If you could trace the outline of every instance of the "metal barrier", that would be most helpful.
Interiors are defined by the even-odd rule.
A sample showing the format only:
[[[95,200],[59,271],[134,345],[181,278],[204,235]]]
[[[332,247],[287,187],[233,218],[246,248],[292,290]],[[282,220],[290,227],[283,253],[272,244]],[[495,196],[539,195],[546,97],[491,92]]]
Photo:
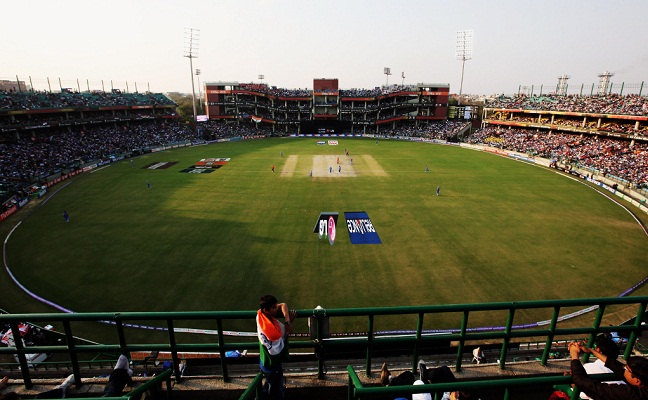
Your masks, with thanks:
[[[152,379],[132,390],[120,397],[82,397],[86,400],[139,400],[144,393],[158,385],[161,385],[162,380],[166,382],[166,400],[172,400],[172,387],[171,382],[172,370],[166,370]]]
[[[255,377],[246,390],[242,394],[239,398],[239,400],[245,400],[262,399],[262,382],[263,374],[259,372]]]
[[[411,356],[412,371],[416,371],[416,364],[426,347],[450,343],[456,360],[454,364],[457,371],[461,370],[466,344],[483,342],[496,343],[499,347],[499,367],[505,370],[511,342],[545,341],[539,362],[546,366],[553,344],[560,338],[578,338],[587,340],[591,346],[597,334],[617,332],[628,338],[624,358],[629,356],[637,339],[648,327],[642,323],[648,301],[648,296],[636,297],[599,298],[419,306],[397,307],[297,310],[298,317],[310,317],[311,336],[306,340],[292,339],[290,349],[307,349],[317,355],[318,377],[324,376],[326,360],[334,359],[336,351],[351,349],[365,354],[365,373],[370,377],[372,361],[376,352],[387,349],[397,349]],[[16,354],[25,386],[31,388],[31,371],[26,355],[34,353],[62,353],[68,355],[76,381],[81,383],[79,354],[107,352],[127,354],[132,351],[170,351],[176,380],[181,379],[179,352],[211,352],[218,353],[223,379],[229,381],[227,351],[243,349],[259,349],[254,333],[246,342],[231,342],[231,336],[226,336],[222,326],[225,320],[253,321],[257,311],[229,311],[225,312],[160,312],[22,314],[0,314],[0,323],[8,323],[15,338],[20,336],[18,324],[22,322],[40,323],[62,323],[64,330],[65,344],[49,346],[25,346],[18,339],[13,346],[0,348],[0,354]],[[176,322],[189,320],[217,321],[217,341],[212,343],[176,343]],[[77,344],[74,336],[83,336],[82,332],[73,332],[72,322],[108,322],[115,330],[119,342],[112,344]],[[141,326],[142,321],[166,322],[166,329],[168,339],[166,343],[128,343],[124,331],[131,321]],[[367,332],[342,338],[328,334],[329,318],[367,318]],[[377,317],[416,315],[416,326],[407,331],[381,332],[373,328]],[[426,317],[457,312],[461,317],[461,326],[450,330],[424,329]],[[606,310],[612,306],[624,306],[624,315],[633,317],[634,323],[627,325],[602,325]],[[499,312],[504,321],[493,321],[494,326],[470,328],[468,322],[472,316],[483,312]],[[516,316],[525,311],[543,309],[551,316],[548,320],[519,324],[515,323]],[[592,312],[594,318],[576,318]],[[561,314],[566,307],[571,312]]]
[[[437,393],[435,399],[440,398],[439,392],[450,392],[463,390],[468,391],[474,391],[482,389],[504,389],[503,399],[508,400],[510,396],[509,389],[523,387],[521,388],[537,385],[568,385],[572,383],[572,376],[558,376],[524,377],[446,383],[401,386],[381,387],[365,387],[362,383],[352,366],[348,366],[347,370],[349,378],[348,391],[348,400],[356,400],[388,395],[392,395],[392,398],[399,395],[421,393]],[[593,379],[602,380],[618,379],[612,374],[594,374],[588,376]],[[579,392],[575,389],[571,394],[571,399],[575,400],[579,398]]]

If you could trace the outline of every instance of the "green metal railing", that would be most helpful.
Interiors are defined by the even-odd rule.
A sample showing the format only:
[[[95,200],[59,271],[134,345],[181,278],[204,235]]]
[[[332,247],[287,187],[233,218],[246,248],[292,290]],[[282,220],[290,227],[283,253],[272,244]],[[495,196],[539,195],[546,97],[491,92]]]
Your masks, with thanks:
[[[348,391],[348,400],[356,400],[389,395],[393,398],[407,394],[424,393],[436,393],[434,399],[439,399],[442,392],[463,391],[475,392],[481,390],[503,389],[503,398],[506,400],[510,399],[510,389],[530,387],[544,385],[568,385],[572,383],[572,377],[563,375],[558,376],[522,377],[459,382],[401,386],[381,387],[374,386],[368,387],[364,386],[352,366],[348,366],[347,370],[349,378]],[[589,377],[600,381],[618,379],[612,374],[594,374]],[[579,390],[572,390],[571,399],[575,400],[579,398]]]
[[[172,399],[172,386],[171,382],[172,370],[166,370],[161,373],[150,380],[132,390],[120,397],[84,397],[84,400],[121,400],[140,399],[145,392],[156,387],[161,387],[161,382],[166,381],[166,387],[165,391],[167,400]]]
[[[263,377],[262,373],[258,373],[248,387],[242,394],[239,398],[239,400],[246,400],[261,399],[263,398],[262,393],[262,381]]]
[[[318,377],[324,377],[325,361],[336,358],[336,351],[357,351],[365,353],[365,374],[370,377],[372,361],[381,351],[397,349],[402,353],[411,355],[412,372],[416,370],[416,363],[425,351],[452,343],[451,349],[455,350],[455,369],[460,372],[466,347],[481,342],[499,345],[499,367],[505,370],[512,343],[544,342],[540,364],[546,365],[555,342],[561,338],[577,338],[586,340],[591,346],[597,334],[617,332],[628,338],[624,358],[629,356],[637,339],[648,327],[641,324],[648,301],[648,296],[577,299],[395,307],[298,310],[297,317],[310,317],[311,338],[293,337],[290,343],[291,352],[302,348],[317,355]],[[48,346],[24,346],[18,339],[13,347],[0,347],[0,354],[16,354],[25,386],[31,388],[31,371],[26,355],[34,353],[68,354],[75,381],[81,384],[80,355],[90,353],[127,354],[132,351],[170,351],[176,381],[181,378],[179,352],[212,352],[218,354],[223,380],[229,380],[227,350],[258,349],[258,344],[254,335],[243,342],[239,336],[226,336],[223,327],[225,322],[254,320],[257,311],[229,311],[225,312],[162,312],[146,313],[140,312],[108,313],[0,314],[0,323],[9,323],[15,338],[20,336],[18,324],[22,322],[63,325],[65,344]],[[212,343],[177,343],[175,327],[179,321],[216,321],[218,335]],[[83,332],[73,330],[73,322],[95,322],[109,321],[105,329],[115,329],[118,343],[108,344],[77,343],[74,336],[83,336]],[[140,325],[144,321],[160,325],[160,321],[165,322],[167,339],[165,343],[129,343],[125,331],[131,322]],[[366,320],[367,332],[342,338],[326,334],[330,319],[351,319],[355,322],[360,317]],[[399,326],[406,332],[382,332],[376,330],[376,319],[407,315],[417,317],[414,326]],[[445,314],[460,315],[461,323],[456,329],[446,330],[424,329]],[[534,314],[547,315],[548,319],[540,323],[525,323],[516,325],[516,318],[532,310],[542,310]],[[626,325],[611,324],[605,312],[613,307],[613,317],[620,312],[627,318],[632,317],[633,323]],[[487,313],[494,327],[471,327],[469,322],[481,313]],[[493,314],[501,315],[501,321],[494,320]],[[399,319],[412,321],[412,317]]]

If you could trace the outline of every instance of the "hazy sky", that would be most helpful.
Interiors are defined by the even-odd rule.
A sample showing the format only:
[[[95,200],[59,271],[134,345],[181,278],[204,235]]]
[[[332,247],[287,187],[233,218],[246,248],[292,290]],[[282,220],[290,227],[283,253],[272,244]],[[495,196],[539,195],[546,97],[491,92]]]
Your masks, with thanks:
[[[190,60],[185,57],[186,28],[199,28],[198,51],[192,67],[201,69],[200,82],[211,81],[259,82],[258,75],[265,74],[264,83],[284,88],[312,88],[313,78],[338,78],[341,89],[371,88],[385,84],[384,66],[392,68],[389,83],[402,83],[401,72],[405,73],[405,83],[448,83],[453,93],[458,93],[461,76],[461,63],[455,56],[457,31],[474,30],[472,59],[466,62],[463,93],[484,94],[517,92],[519,85],[542,85],[555,88],[559,75],[568,74],[570,86],[597,83],[599,74],[607,70],[614,72],[613,83],[638,84],[648,80],[648,32],[646,28],[648,0],[545,0],[541,1],[477,0],[473,1],[391,0],[336,0],[320,1],[298,0],[132,0],[122,1],[32,0],[3,2],[0,29],[0,79],[32,80],[36,89],[46,89],[48,76],[55,91],[60,77],[63,87],[76,87],[76,79],[80,81],[81,90],[101,88],[102,79],[108,90],[111,80],[120,88],[127,82],[132,92],[136,82],[140,90],[191,92]]]

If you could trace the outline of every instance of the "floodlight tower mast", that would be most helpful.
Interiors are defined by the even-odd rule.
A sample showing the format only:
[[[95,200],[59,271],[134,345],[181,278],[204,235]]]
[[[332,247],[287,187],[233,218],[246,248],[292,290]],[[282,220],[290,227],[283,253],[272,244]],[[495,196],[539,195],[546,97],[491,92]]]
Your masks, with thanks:
[[[196,70],[195,68],[195,74],[197,78],[199,89],[198,97],[200,106],[200,111],[202,114],[203,110],[203,100],[201,91],[201,87],[200,80],[201,70],[197,68]]]
[[[565,96],[567,93],[568,84],[567,86],[567,80],[570,79],[570,76],[563,74],[562,76],[558,77],[559,82],[558,84],[557,95]]]
[[[458,31],[457,35],[456,54],[457,60],[462,61],[462,68],[460,88],[459,94],[458,105],[461,105],[462,92],[465,66],[465,61],[472,59],[472,48],[473,30],[465,30],[463,31]]]
[[[384,67],[384,73],[386,76],[386,87],[388,87],[388,78],[391,74],[391,68],[387,67]]]
[[[197,133],[196,119],[197,119],[196,101],[194,80],[193,75],[194,71],[193,66],[193,58],[198,58],[198,46],[199,30],[194,28],[185,28],[185,44],[184,57],[189,58],[190,64],[190,70],[192,89],[193,118],[192,125],[194,128],[194,132]]]
[[[603,73],[598,75],[599,79],[600,79],[599,86],[599,95],[603,95],[607,94],[608,90],[608,88],[610,85],[610,78],[615,75],[607,70]],[[611,91],[611,86],[610,89]]]

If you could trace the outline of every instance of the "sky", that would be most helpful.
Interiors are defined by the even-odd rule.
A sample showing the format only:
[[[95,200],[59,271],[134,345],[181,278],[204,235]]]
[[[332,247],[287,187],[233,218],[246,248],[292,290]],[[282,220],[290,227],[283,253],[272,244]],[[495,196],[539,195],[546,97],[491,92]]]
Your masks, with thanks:
[[[259,75],[264,75],[263,83],[282,88],[312,88],[313,78],[337,78],[341,89],[372,88],[386,84],[449,83],[451,93],[459,93],[463,64],[456,57],[457,31],[473,30],[472,58],[465,63],[462,93],[467,94],[515,94],[521,86],[555,88],[561,75],[568,74],[570,87],[598,84],[598,75],[606,71],[613,72],[612,83],[638,84],[648,80],[648,31],[646,27],[648,1],[644,0],[525,0],[444,0],[336,0],[320,1],[296,0],[115,0],[105,2],[81,0],[31,0],[27,2],[10,1],[2,5],[3,16],[0,31],[0,79],[31,81],[35,89],[46,90],[49,85],[56,91],[60,86],[92,90],[127,87],[130,91],[175,92],[191,93],[192,78],[197,86],[206,82],[260,82]],[[188,57],[189,28],[196,29],[193,70]],[[384,74],[385,66],[391,69],[391,77]],[[195,69],[201,69],[201,76],[195,77]]]

